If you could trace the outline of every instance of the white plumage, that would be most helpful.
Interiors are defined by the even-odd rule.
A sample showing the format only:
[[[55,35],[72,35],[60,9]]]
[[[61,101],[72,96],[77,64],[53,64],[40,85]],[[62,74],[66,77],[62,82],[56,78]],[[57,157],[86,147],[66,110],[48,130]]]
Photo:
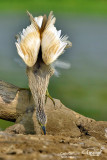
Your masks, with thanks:
[[[30,67],[31,67],[35,64],[37,60],[40,47],[40,34],[35,28],[33,24],[32,24],[25,29],[23,29],[23,31],[19,36],[18,34],[17,40],[16,44],[15,42],[17,49],[18,53],[23,60],[26,64],[27,65]]]
[[[50,13],[47,20],[46,16],[33,17],[29,12],[27,12],[30,18],[31,23],[30,27],[29,25],[26,29],[23,29],[22,33],[19,35],[18,36],[16,44],[17,49],[18,53],[25,63],[30,67],[31,67],[35,64],[37,60],[40,47],[41,44],[42,54],[42,58],[45,64],[48,65],[52,63],[63,53],[65,48],[70,46],[73,44],[67,40],[69,38],[66,36],[61,36],[61,30],[57,31],[56,27],[54,26],[56,19],[50,11]]]
[[[67,45],[67,42],[66,41],[68,37],[64,36],[63,38],[61,35],[61,30],[57,31],[57,30],[54,25],[56,19],[53,16],[52,12],[51,12],[48,18],[48,20],[44,30],[42,34],[41,44],[42,52],[42,58],[45,64],[49,65],[50,64],[54,62],[62,53]]]

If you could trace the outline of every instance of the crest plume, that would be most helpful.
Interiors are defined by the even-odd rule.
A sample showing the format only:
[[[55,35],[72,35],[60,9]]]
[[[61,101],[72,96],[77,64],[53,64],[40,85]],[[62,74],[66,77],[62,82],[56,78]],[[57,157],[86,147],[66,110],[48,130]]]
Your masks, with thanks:
[[[40,29],[40,33],[42,34],[42,32],[43,32],[47,22],[47,16],[45,14],[43,17],[42,25]]]
[[[39,28],[37,23],[32,15],[28,10],[27,13],[28,17],[29,15],[30,21],[35,27],[38,32],[39,32]]]

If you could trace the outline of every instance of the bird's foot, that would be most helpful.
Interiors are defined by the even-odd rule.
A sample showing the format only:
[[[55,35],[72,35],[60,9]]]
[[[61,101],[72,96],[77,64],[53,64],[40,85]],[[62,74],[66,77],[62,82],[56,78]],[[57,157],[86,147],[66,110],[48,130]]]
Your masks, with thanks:
[[[47,98],[48,97],[52,100],[54,107],[55,105],[55,101],[54,100],[50,95],[47,89],[46,93],[46,97],[45,102],[46,104]]]

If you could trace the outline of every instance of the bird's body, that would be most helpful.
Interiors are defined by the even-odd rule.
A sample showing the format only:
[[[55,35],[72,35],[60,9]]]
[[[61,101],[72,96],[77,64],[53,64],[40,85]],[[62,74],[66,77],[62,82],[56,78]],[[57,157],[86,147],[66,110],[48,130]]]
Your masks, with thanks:
[[[50,65],[46,65],[42,60],[41,57],[39,57],[36,63],[33,67],[27,67],[27,73],[29,82],[29,86],[35,103],[36,114],[38,122],[40,123],[41,127],[44,127],[46,124],[47,119],[46,117],[45,110],[44,105],[45,107],[46,91],[48,87],[49,81],[49,80],[52,75],[54,72],[54,71],[51,67]]]
[[[27,65],[27,73],[29,82],[29,86],[35,103],[36,115],[37,119],[43,130],[45,135],[46,131],[45,128],[47,119],[46,117],[45,110],[44,105],[45,107],[45,99],[46,91],[48,87],[50,77],[52,76],[54,71],[51,66],[51,65],[62,53],[66,47],[69,47],[73,44],[67,40],[69,38],[66,36],[62,37],[61,34],[61,30],[57,31],[54,25],[56,19],[50,11],[50,13],[47,20],[46,15],[37,17],[34,18],[28,11],[29,18],[30,16],[31,25],[24,29],[21,35],[19,35],[16,44],[17,49],[18,53]]]

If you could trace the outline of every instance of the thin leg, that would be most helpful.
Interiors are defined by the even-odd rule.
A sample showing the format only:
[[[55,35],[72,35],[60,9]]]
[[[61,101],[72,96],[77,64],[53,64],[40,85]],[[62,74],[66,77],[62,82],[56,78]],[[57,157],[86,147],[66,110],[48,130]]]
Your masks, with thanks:
[[[47,100],[47,97],[49,97],[52,101],[55,107],[55,101],[54,100],[50,95],[48,91],[48,88],[46,91],[46,95],[45,104]]]

